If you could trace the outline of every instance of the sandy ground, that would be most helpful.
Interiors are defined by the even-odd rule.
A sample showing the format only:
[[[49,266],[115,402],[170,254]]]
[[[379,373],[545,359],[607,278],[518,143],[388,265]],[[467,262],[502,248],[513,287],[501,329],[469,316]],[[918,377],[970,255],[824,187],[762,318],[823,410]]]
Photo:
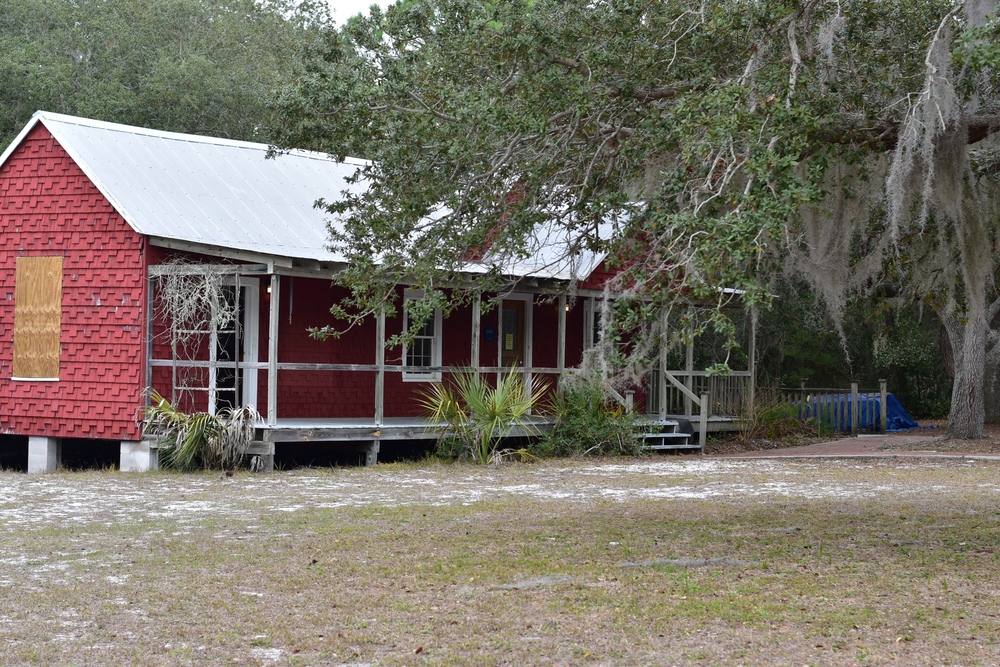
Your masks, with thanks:
[[[498,468],[431,463],[281,472],[273,475],[86,472],[33,476],[0,472],[0,665],[380,665],[742,665],[997,664],[994,643],[1000,635],[996,564],[1000,551],[1000,463],[952,459],[717,459],[689,456],[659,456],[650,458],[554,461]]]
[[[673,499],[718,500],[754,498],[844,499],[920,497],[940,487],[933,477],[924,485],[898,471],[966,469],[973,461],[884,463],[828,460],[798,461],[707,458],[669,455],[647,459],[548,461],[540,464],[506,466],[502,468],[442,465],[379,466],[373,470],[357,469],[296,470],[272,475],[192,475],[112,473],[64,473],[35,476],[0,472],[0,523],[7,529],[37,531],[53,527],[136,524],[166,520],[195,523],[207,518],[249,520],[264,514],[375,506],[468,506],[480,501],[557,500],[587,505],[601,501],[630,502]],[[1000,491],[1000,477],[988,486]]]

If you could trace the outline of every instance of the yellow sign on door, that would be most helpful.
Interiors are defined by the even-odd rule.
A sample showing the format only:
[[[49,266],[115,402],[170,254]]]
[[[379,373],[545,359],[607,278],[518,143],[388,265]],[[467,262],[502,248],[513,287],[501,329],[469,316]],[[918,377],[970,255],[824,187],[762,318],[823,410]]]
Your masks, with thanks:
[[[514,334],[510,333],[505,334],[505,338],[504,349],[510,351],[514,350]]]

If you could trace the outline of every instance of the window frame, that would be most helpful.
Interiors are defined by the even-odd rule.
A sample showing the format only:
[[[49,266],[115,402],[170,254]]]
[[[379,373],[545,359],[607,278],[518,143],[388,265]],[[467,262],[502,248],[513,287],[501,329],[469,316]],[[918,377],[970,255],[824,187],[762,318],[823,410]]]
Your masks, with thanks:
[[[588,297],[585,302],[584,325],[584,346],[586,350],[595,349],[599,346],[603,339],[601,336],[600,325],[601,314],[603,307],[601,303],[602,299],[598,297]]]
[[[429,321],[433,326],[433,335],[421,337],[422,340],[431,340],[431,366],[441,366],[442,350],[442,311],[435,307],[433,318]],[[443,374],[439,371],[423,372],[408,371],[404,370],[401,375],[404,382],[440,382]],[[424,296],[424,291],[405,289],[404,293],[403,306],[403,332],[408,331],[409,326],[406,302],[421,300]],[[402,364],[405,368],[410,367],[407,363],[409,348],[405,342],[402,348]]]

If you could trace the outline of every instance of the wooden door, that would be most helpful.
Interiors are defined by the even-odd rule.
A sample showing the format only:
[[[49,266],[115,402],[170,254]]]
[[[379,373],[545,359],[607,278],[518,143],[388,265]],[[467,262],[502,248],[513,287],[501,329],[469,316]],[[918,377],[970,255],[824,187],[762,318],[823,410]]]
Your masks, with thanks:
[[[501,366],[523,366],[525,359],[525,302],[521,300],[503,300],[501,310],[501,334],[500,338],[501,360]]]

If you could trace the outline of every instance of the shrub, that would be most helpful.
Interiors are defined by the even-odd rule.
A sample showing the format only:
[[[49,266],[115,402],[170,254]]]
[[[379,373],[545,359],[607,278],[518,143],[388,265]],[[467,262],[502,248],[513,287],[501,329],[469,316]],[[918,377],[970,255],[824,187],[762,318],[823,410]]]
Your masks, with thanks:
[[[595,380],[586,380],[582,382],[569,382],[561,385],[554,402],[556,422],[550,435],[535,444],[534,451],[541,456],[563,456],[597,454],[639,455],[642,451],[642,440],[636,437],[640,430],[640,423],[634,411],[629,411],[619,403]]]
[[[817,431],[815,420],[811,418],[804,422],[799,419],[800,406],[790,404],[782,399],[776,391],[759,390],[755,395],[752,403],[743,410],[737,423],[740,440],[745,443],[760,440],[780,440],[792,437],[816,435]],[[830,420],[829,416],[825,416],[825,426],[827,430],[835,430]]]

